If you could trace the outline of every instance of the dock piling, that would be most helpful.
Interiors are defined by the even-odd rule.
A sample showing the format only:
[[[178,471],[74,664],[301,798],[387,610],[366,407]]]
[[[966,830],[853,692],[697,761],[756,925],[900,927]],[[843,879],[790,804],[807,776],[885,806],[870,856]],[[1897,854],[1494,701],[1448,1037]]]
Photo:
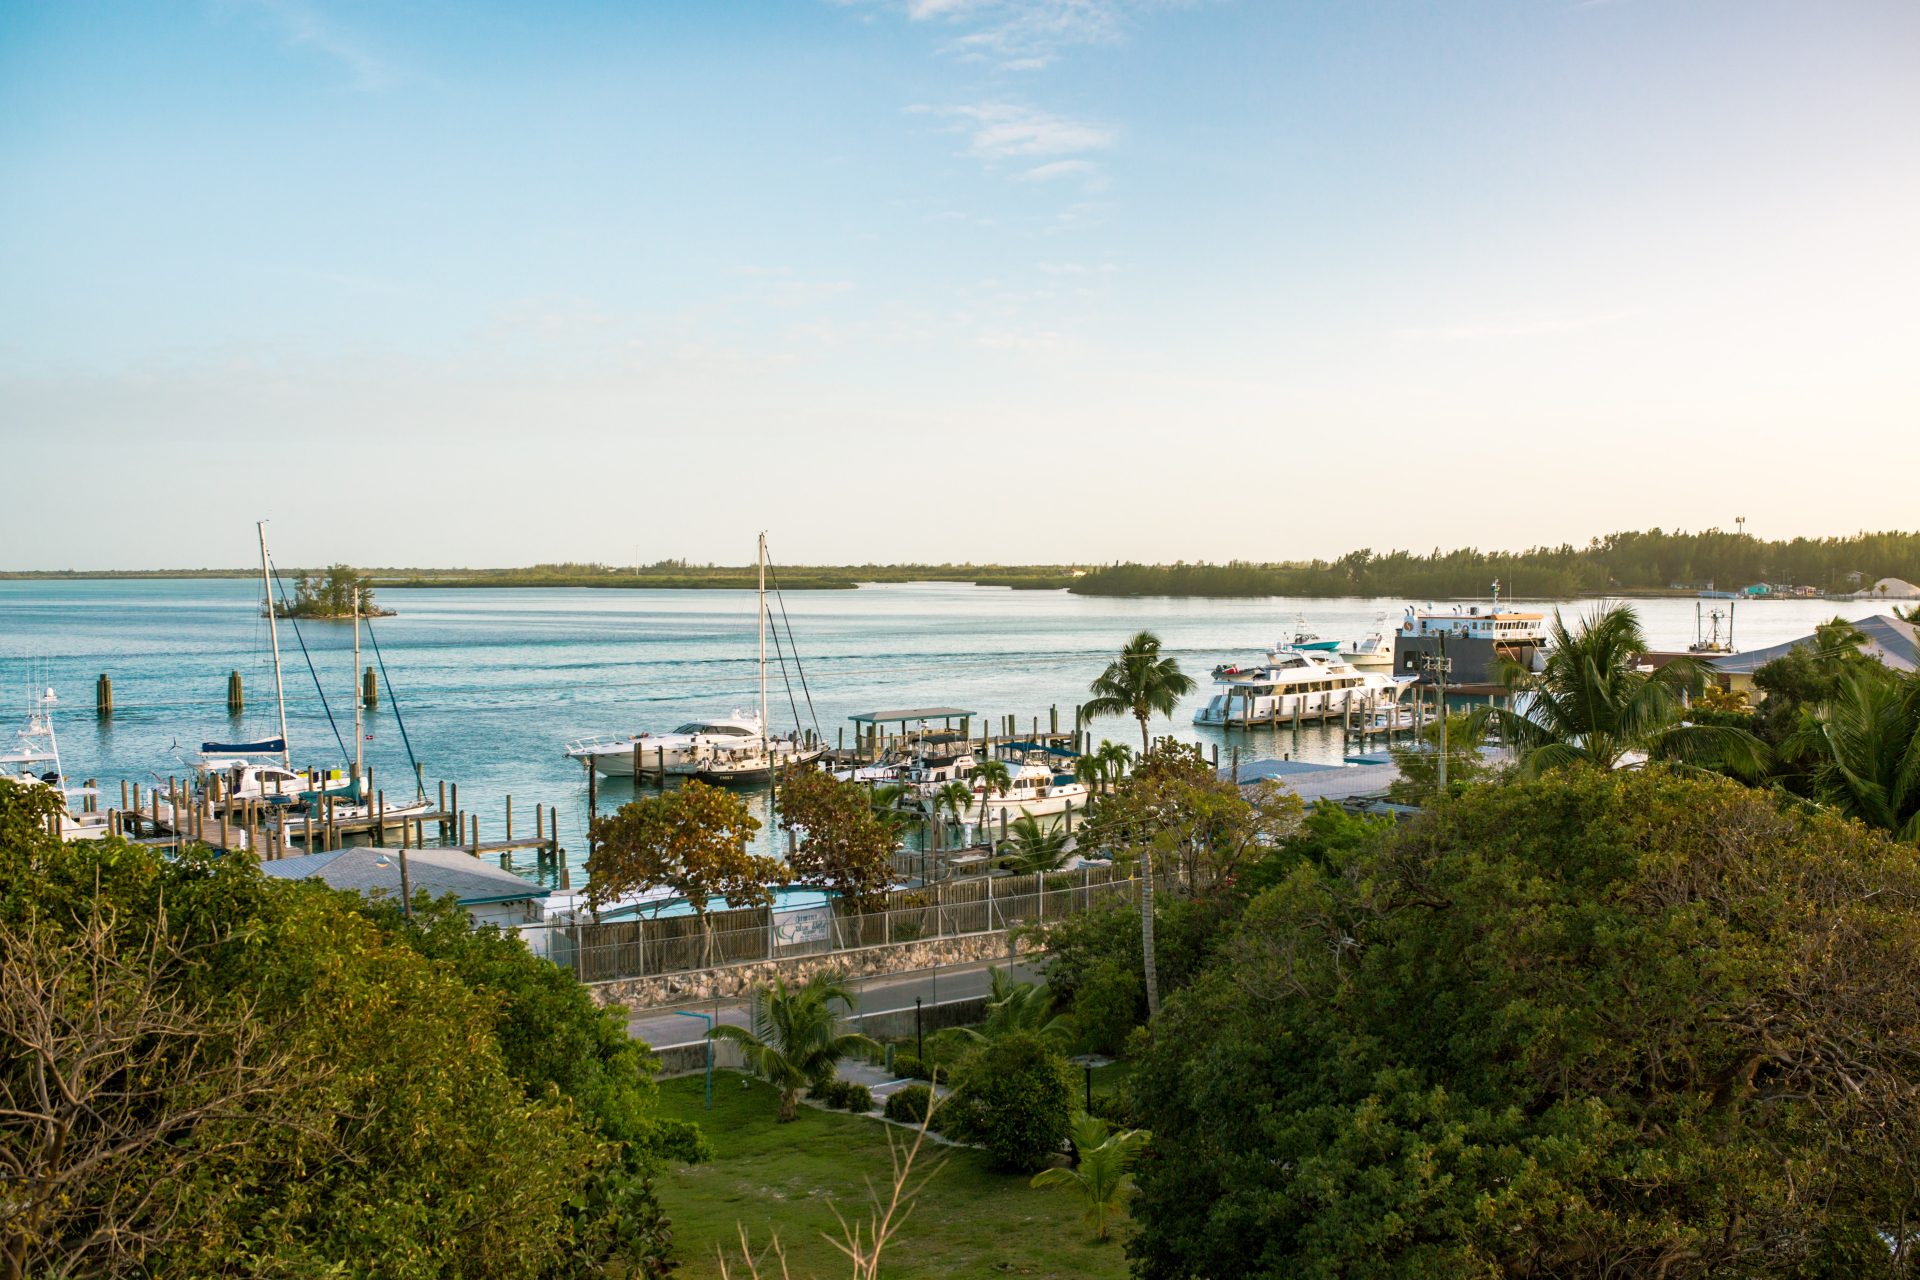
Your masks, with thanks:
[[[96,683],[96,712],[102,718],[110,718],[113,713],[113,697],[112,684],[109,675],[103,672],[99,676]]]
[[[238,716],[244,712],[244,693],[241,673],[236,669],[230,672],[227,688],[227,708],[229,716]]]
[[[378,704],[378,690],[375,667],[369,666],[364,669],[362,680],[361,699],[364,709],[375,709]]]

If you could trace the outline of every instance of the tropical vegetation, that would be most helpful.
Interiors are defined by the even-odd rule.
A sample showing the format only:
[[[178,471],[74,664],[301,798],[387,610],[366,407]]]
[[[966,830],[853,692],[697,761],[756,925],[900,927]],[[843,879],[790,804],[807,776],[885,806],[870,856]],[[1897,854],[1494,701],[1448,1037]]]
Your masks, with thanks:
[[[1073,1121],[1070,1135],[1076,1156],[1073,1166],[1043,1170],[1030,1180],[1033,1187],[1058,1187],[1070,1191],[1083,1205],[1085,1218],[1097,1241],[1109,1239],[1111,1219],[1123,1211],[1134,1189],[1131,1169],[1152,1136],[1147,1131],[1131,1129],[1114,1130],[1106,1120],[1081,1112]]]
[[[864,1049],[879,1049],[876,1043],[862,1034],[846,1031],[836,1005],[847,1011],[853,1007],[852,991],[839,976],[822,969],[800,984],[790,984],[779,975],[753,993],[749,1027],[723,1023],[712,1028],[709,1037],[739,1043],[750,1069],[778,1092],[780,1122],[787,1123],[795,1119],[800,1091],[833,1078],[841,1061]]]
[[[878,902],[893,879],[893,855],[908,819],[897,807],[899,792],[880,798],[861,784],[839,780],[823,769],[803,768],[784,772],[776,796],[780,824],[796,837],[788,859],[795,877],[834,889],[844,903],[869,908]]]
[[[337,563],[322,573],[301,572],[296,576],[294,597],[275,601],[275,611],[282,617],[340,619],[354,616],[356,591],[358,595],[358,610],[361,616],[378,616],[386,612],[376,607],[371,578],[348,565]]]

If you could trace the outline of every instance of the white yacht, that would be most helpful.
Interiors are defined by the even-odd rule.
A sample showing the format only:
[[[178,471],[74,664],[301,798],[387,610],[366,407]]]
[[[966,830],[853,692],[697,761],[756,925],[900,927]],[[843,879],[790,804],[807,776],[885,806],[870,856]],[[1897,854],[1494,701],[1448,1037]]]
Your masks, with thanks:
[[[1194,714],[1196,725],[1239,726],[1332,718],[1371,703],[1377,705],[1397,700],[1413,680],[1360,669],[1337,652],[1280,645],[1269,651],[1261,661],[1246,665],[1223,665],[1213,670],[1217,690]]]
[[[1359,640],[1343,642],[1335,652],[1341,658],[1360,671],[1391,672],[1394,665],[1394,652],[1393,641],[1382,627],[1371,634]]]
[[[51,714],[58,698],[50,686],[37,698],[31,699],[25,724],[17,732],[13,747],[0,754],[0,783],[29,787],[45,787],[58,794],[62,802],[59,820],[61,838],[65,840],[97,839],[109,833],[107,814],[88,811],[87,803],[95,793],[84,787],[70,785],[63,773]]]
[[[995,787],[990,794],[983,779],[973,779],[970,783],[975,798],[969,811],[960,816],[969,823],[978,823],[984,811],[987,821],[995,825],[1024,816],[1039,818],[1062,815],[1069,811],[1085,813],[1090,795],[1088,787],[1071,773],[1058,771],[1052,762],[1030,757],[1024,763],[1009,762],[1009,787],[1004,793]]]

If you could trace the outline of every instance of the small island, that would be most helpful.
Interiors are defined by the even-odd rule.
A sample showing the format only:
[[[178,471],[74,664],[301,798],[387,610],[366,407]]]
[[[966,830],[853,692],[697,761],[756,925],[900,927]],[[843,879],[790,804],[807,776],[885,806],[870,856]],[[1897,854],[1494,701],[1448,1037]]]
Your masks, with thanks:
[[[370,578],[345,564],[334,564],[323,575],[301,572],[295,580],[295,594],[292,600],[282,600],[275,605],[277,615],[284,618],[329,619],[350,619],[356,615],[354,592],[358,592],[358,617],[392,617],[395,611],[376,607]]]

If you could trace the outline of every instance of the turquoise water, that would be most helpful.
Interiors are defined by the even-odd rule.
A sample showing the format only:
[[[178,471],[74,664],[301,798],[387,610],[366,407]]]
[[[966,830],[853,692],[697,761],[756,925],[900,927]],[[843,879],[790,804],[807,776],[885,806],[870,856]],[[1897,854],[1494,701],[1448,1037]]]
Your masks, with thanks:
[[[408,732],[428,778],[459,782],[462,806],[481,815],[483,839],[499,838],[505,796],[514,796],[516,831],[531,828],[533,804],[554,805],[578,885],[588,793],[581,768],[560,754],[569,741],[586,735],[668,730],[688,719],[755,705],[755,600],[749,592],[554,589],[382,591],[380,603],[399,612],[375,623]],[[1063,726],[1108,656],[1136,629],[1154,629],[1203,688],[1155,732],[1243,751],[1244,758],[1340,759],[1338,730],[1200,731],[1188,722],[1215,663],[1251,656],[1304,621],[1322,637],[1346,639],[1373,631],[1380,613],[1396,619],[1408,601],[1108,599],[949,584],[904,584],[788,595],[786,604],[812,694],[813,716],[795,688],[801,723],[834,739],[854,711],[941,704],[1042,722],[1057,703]],[[0,714],[17,719],[35,666],[42,661],[64,707],[57,720],[67,774],[95,778],[115,797],[121,779],[148,782],[182,772],[181,755],[206,739],[273,734],[272,664],[255,582],[235,580],[0,581]],[[294,636],[285,626],[281,637],[296,765],[337,765],[343,759]],[[1744,650],[1796,637],[1837,612],[1852,618],[1875,612],[1869,602],[1780,601],[1741,606],[1736,637]],[[306,622],[301,629],[350,751],[353,679],[349,625]],[[367,726],[366,757],[391,797],[411,772],[385,691]],[[1653,642],[1679,647],[1693,639],[1693,600],[1638,601]],[[234,722],[225,713],[226,675],[237,668],[246,682],[248,714]],[[93,715],[93,680],[103,670],[113,677],[116,713],[108,722]],[[776,670],[770,692],[776,728],[794,720]],[[601,780],[602,805],[631,798],[630,782]],[[1132,722],[1103,721],[1095,734],[1137,742]],[[764,819],[764,793],[751,797]]]

